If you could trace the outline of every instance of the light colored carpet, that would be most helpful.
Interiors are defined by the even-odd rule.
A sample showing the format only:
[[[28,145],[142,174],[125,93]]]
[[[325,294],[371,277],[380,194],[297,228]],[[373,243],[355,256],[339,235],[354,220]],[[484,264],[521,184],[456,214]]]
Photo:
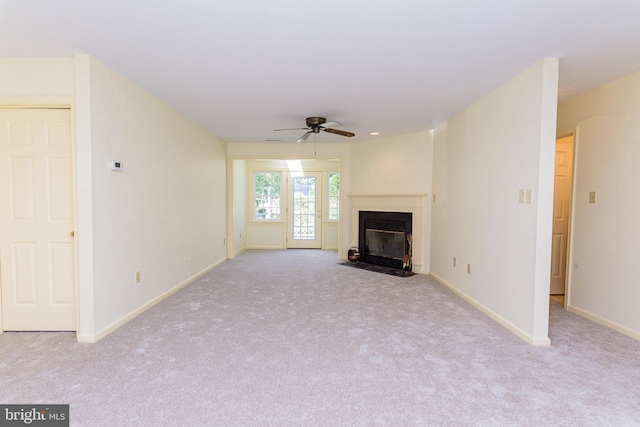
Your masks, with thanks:
[[[95,344],[78,344],[70,333],[7,333],[0,335],[0,403],[69,403],[72,426],[391,426],[436,425],[467,426],[613,426],[640,425],[640,343],[568,312],[558,304],[551,304],[550,338],[553,346],[544,349],[526,344],[429,277],[422,275],[400,278],[339,265],[336,252],[312,250],[249,251],[224,264]]]

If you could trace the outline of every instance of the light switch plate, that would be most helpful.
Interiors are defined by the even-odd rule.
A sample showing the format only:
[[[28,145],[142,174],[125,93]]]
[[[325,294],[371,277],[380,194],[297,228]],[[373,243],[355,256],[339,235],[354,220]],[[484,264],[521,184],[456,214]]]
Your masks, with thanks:
[[[589,191],[589,203],[591,204],[595,204],[596,202],[596,193],[595,191],[591,191],[590,193]]]

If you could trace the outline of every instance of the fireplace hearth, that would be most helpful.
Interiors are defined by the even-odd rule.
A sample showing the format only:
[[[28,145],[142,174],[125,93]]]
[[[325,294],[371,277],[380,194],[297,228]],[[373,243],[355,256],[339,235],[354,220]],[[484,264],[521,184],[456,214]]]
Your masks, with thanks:
[[[412,271],[412,213],[399,212],[359,211],[359,235],[360,262],[408,271]]]

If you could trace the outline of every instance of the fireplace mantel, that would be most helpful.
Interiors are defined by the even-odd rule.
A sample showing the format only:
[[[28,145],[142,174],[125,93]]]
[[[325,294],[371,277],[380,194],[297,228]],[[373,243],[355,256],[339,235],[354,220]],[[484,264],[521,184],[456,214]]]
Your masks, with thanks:
[[[351,246],[358,246],[358,237],[359,211],[366,211],[395,212],[405,212],[412,213],[413,253],[413,270],[418,273],[422,272],[423,264],[423,246],[424,234],[423,229],[425,205],[428,201],[428,194],[409,194],[405,195],[399,194],[388,195],[370,194],[352,194],[348,196],[351,202]]]

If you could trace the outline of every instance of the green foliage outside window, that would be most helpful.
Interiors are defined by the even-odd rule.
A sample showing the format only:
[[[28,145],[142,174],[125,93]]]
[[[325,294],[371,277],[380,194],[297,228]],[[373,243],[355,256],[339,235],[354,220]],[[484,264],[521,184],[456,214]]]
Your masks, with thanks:
[[[258,220],[279,220],[281,217],[280,203],[281,199],[281,173],[277,172],[256,172],[254,175],[255,201],[255,207],[254,218]]]
[[[328,177],[329,179],[328,199],[329,209],[328,208],[329,216],[329,220],[339,220],[339,201],[340,181],[340,177],[339,173],[329,173]]]

